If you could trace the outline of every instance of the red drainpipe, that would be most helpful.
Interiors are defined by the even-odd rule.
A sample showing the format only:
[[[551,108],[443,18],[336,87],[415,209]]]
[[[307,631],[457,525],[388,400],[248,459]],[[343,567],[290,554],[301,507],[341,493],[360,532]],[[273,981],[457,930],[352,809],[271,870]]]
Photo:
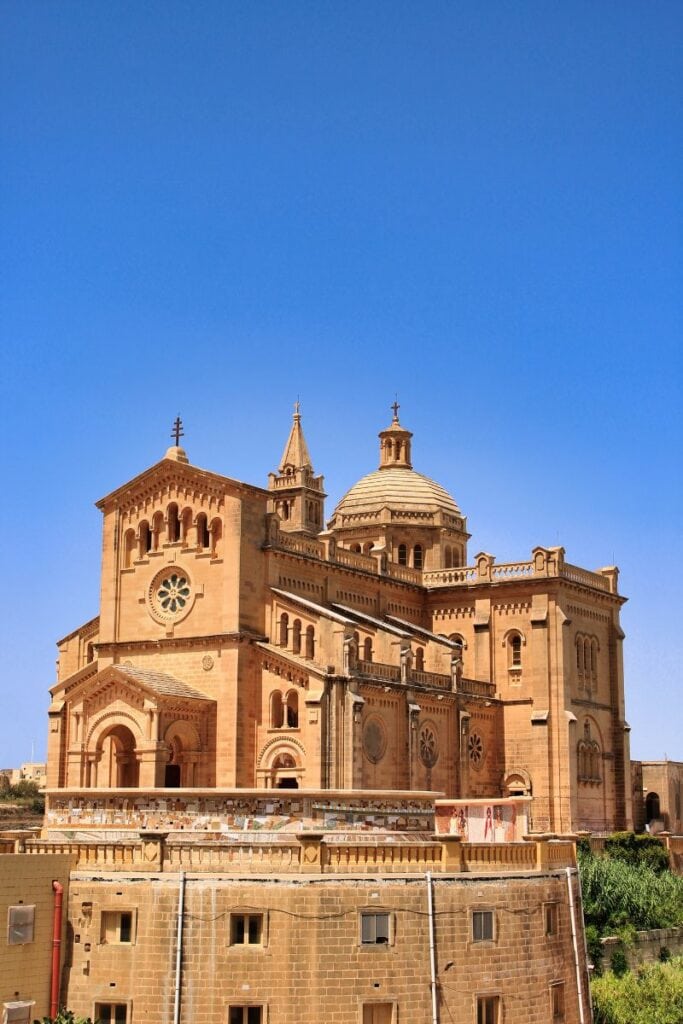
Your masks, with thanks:
[[[59,1005],[61,942],[63,906],[63,895],[64,887],[59,881],[53,880],[52,885],[55,895],[53,915],[52,966],[50,1000],[50,1017],[54,1019],[58,1015]]]

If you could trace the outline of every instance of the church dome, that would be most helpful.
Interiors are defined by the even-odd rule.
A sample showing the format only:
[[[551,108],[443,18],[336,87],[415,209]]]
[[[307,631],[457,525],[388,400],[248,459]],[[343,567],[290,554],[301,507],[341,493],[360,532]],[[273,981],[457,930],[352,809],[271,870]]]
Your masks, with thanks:
[[[440,511],[451,516],[461,516],[460,510],[453,498],[441,485],[409,467],[379,469],[365,476],[350,488],[338,504],[334,513],[334,519],[338,525],[342,525],[345,518],[349,516],[355,517],[375,513],[383,509],[403,513]]]

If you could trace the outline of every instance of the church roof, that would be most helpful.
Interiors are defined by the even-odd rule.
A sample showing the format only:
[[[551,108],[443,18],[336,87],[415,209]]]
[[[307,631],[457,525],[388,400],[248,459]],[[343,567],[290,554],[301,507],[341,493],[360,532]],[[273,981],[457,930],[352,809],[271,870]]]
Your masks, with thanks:
[[[118,673],[132,682],[136,682],[160,695],[203,700],[213,700],[205,694],[189,686],[182,681],[168,674],[147,669],[143,669],[136,666],[118,663],[111,667]]]
[[[383,508],[387,508],[398,511],[433,511],[440,510],[451,515],[461,515],[460,510],[451,495],[439,484],[414,470],[404,467],[379,469],[365,476],[350,488],[338,504],[334,513],[335,518],[340,514],[353,515],[374,512]]]

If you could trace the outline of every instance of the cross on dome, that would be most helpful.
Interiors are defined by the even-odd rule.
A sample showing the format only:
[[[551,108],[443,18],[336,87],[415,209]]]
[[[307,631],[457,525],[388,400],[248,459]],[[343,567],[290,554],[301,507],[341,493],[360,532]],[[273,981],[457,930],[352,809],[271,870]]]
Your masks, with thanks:
[[[172,432],[170,436],[175,439],[175,446],[178,447],[179,443],[180,437],[184,436],[184,431],[182,426],[182,422],[181,417],[177,416],[174,422]]]

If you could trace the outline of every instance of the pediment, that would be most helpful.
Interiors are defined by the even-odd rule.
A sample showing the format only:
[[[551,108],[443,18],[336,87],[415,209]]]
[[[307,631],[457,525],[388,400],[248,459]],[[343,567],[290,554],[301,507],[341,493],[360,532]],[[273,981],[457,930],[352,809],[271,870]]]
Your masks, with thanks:
[[[162,501],[170,496],[179,497],[183,496],[219,507],[226,494],[238,494],[247,490],[269,494],[266,490],[169,458],[165,458],[96,502],[96,507],[101,509],[116,508],[126,510],[150,502]]]
[[[108,704],[120,699],[136,707],[147,706],[160,709],[168,703],[189,702],[204,704],[214,702],[211,698],[172,676],[152,670],[140,668],[132,665],[111,665],[96,674],[90,676],[71,690],[68,696],[69,703],[86,702],[91,708]]]

